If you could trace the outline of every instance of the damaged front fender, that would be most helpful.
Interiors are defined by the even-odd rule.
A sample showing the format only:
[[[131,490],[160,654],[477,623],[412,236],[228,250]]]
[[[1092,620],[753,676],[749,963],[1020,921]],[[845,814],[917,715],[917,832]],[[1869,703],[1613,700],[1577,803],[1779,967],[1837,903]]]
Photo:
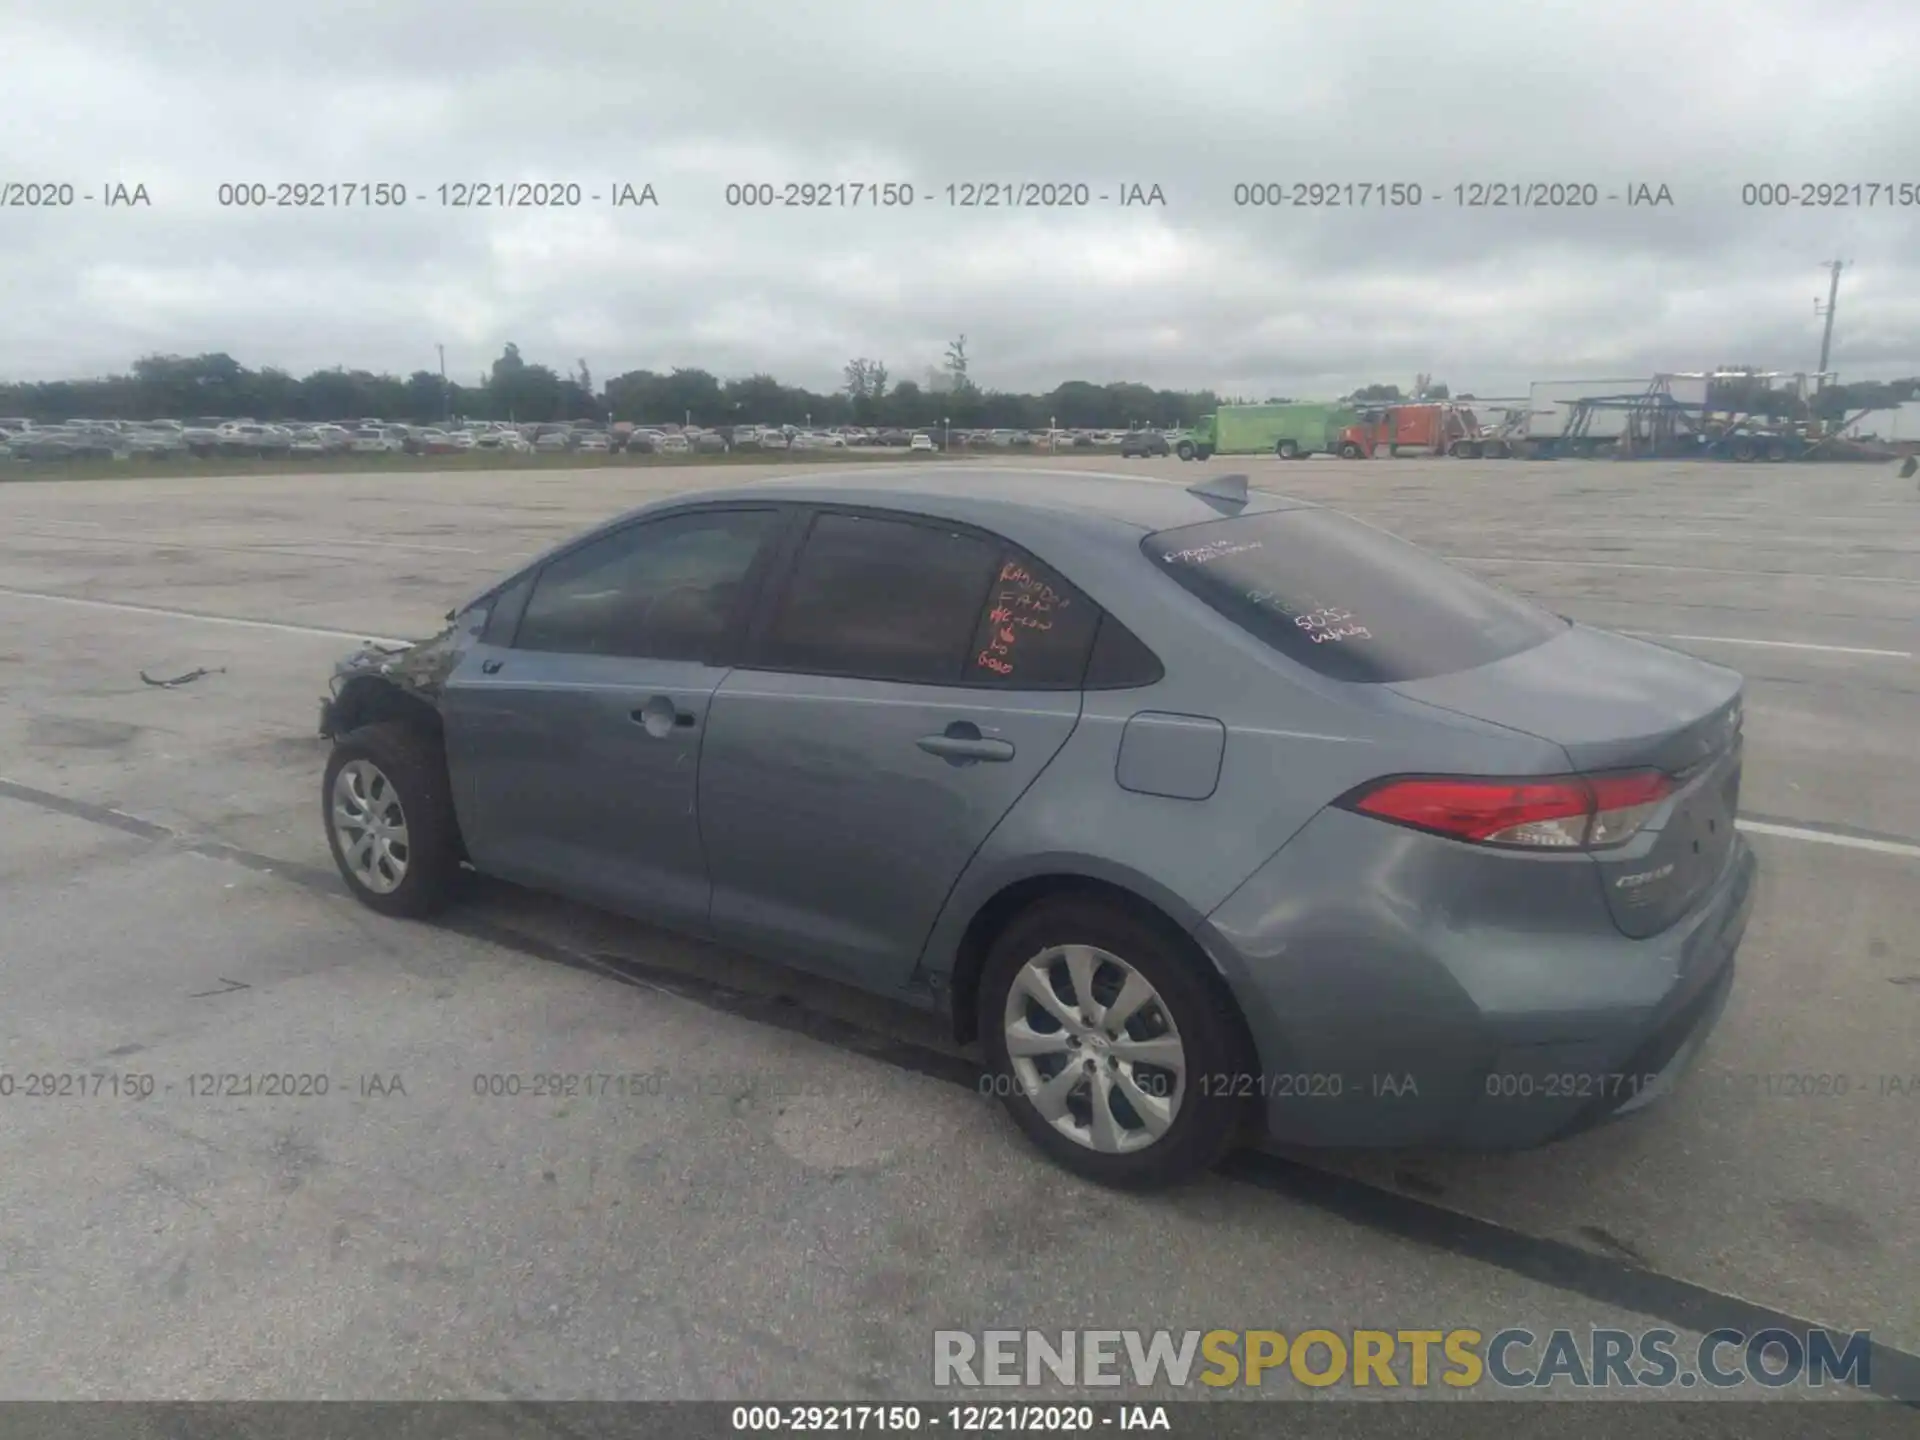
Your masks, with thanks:
[[[394,718],[412,718],[437,727],[445,681],[476,638],[487,617],[485,606],[475,606],[455,616],[447,628],[428,640],[410,644],[371,641],[341,659],[334,668],[329,695],[321,700],[320,735],[331,740],[369,723]]]

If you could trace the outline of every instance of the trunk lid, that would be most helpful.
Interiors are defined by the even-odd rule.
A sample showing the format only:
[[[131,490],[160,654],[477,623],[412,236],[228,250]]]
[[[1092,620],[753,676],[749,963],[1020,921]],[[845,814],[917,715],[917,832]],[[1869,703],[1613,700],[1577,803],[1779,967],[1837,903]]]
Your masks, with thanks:
[[[1744,681],[1739,673],[1651,643],[1575,624],[1553,640],[1486,666],[1390,686],[1409,698],[1545,739],[1560,746],[1580,773],[1655,767],[1673,777],[1677,791],[1626,844],[1594,853],[1613,918],[1623,932],[1637,939],[1657,934],[1684,916],[1719,878],[1733,846],[1741,775]]]

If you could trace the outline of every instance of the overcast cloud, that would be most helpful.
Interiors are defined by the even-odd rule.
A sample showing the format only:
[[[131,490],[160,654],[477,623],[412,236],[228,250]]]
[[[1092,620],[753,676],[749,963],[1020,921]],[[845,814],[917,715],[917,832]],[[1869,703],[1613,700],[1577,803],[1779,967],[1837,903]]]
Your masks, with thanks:
[[[224,350],[251,367],[432,369],[442,342],[453,379],[474,383],[507,341],[561,369],[584,357],[596,376],[682,364],[833,389],[854,355],[918,380],[962,331],[981,385],[1039,391],[1071,378],[1305,397],[1428,371],[1460,390],[1509,394],[1536,377],[1633,375],[1734,363],[1814,369],[1826,259],[1846,258],[1833,365],[1849,380],[1920,374],[1920,4],[1803,0],[1417,5],[1408,0],[1244,4],[639,0],[394,0],[363,6],[274,6],[231,0],[16,0],[1,28],[0,181],[146,185],[150,208],[0,209],[0,379],[41,379],[122,371],[141,353]],[[1465,212],[1437,191],[1502,179],[1669,187],[1671,207]],[[400,210],[232,211],[216,203],[222,181],[400,181],[415,198]],[[726,205],[728,182],[909,181],[923,197],[909,209],[745,210]],[[1429,194],[1418,210],[1236,209],[1237,182],[1412,181]],[[577,182],[602,202],[534,214],[442,209],[438,184],[516,179]],[[1076,211],[956,210],[946,185],[990,180],[1080,182],[1115,199]],[[1760,209],[1741,204],[1743,182],[1857,182],[1909,187],[1906,208]],[[613,209],[605,197],[624,183],[653,185],[658,208]],[[1119,194],[1159,185],[1166,205],[1121,208]]]

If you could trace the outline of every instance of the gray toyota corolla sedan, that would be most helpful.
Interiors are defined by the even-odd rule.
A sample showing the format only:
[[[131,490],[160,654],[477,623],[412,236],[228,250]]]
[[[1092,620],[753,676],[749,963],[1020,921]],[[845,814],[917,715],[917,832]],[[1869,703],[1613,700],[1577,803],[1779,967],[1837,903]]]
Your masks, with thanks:
[[[1529,1147],[1644,1106],[1671,1087],[1722,1010],[1753,899],[1756,859],[1735,828],[1742,745],[1742,677],[1663,647],[1569,622],[1340,513],[1217,478],[1194,487],[1114,476],[943,466],[795,479],[666,499],[599,526],[492,586],[417,647],[365,649],[339,666],[321,727],[335,742],[322,789],[328,840],[353,894],[382,914],[420,917],[446,902],[462,866],[644,918],[933,1009],[985,1051],[988,1083],[1035,1142],[1066,1167],[1113,1185],[1162,1185],[1212,1165],[1255,1115],[1279,1141],[1310,1145]]]

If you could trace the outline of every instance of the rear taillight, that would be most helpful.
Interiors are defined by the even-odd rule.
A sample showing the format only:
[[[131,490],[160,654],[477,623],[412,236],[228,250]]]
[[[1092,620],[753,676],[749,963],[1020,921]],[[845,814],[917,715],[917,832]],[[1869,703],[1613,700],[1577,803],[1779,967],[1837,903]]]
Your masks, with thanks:
[[[1621,844],[1641,828],[1673,792],[1675,782],[1657,770],[1596,775],[1506,779],[1467,777],[1416,777],[1384,780],[1340,801],[1344,808],[1410,827],[1473,843],[1524,848],[1589,849]]]

